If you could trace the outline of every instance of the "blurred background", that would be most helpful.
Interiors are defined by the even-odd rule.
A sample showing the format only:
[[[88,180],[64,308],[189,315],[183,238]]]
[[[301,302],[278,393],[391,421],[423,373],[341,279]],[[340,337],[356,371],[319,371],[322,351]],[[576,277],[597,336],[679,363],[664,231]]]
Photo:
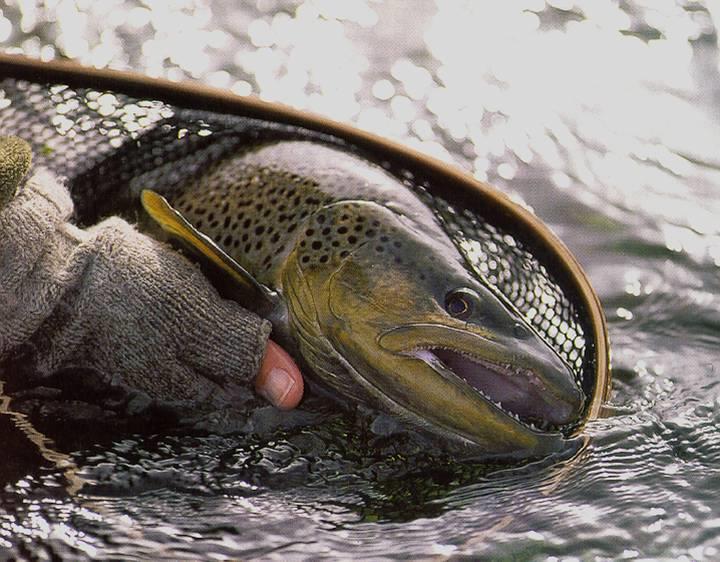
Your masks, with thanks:
[[[115,481],[77,498],[56,497],[57,509],[11,510],[0,526],[0,535],[12,550],[22,535],[52,552],[116,556],[164,551],[170,556],[360,557],[364,558],[477,556],[551,559],[716,558],[720,544],[720,431],[720,296],[720,97],[719,2],[679,0],[411,0],[204,1],[198,0],[4,0],[0,5],[0,50],[44,59],[70,58],[86,65],[130,70],[173,80],[192,80],[319,113],[397,140],[459,166],[531,208],[574,251],[601,297],[610,325],[615,387],[607,417],[589,425],[590,446],[570,464],[498,471],[444,485],[435,496],[391,489],[366,470],[353,477],[353,460],[341,454],[337,465],[315,465],[281,442],[253,449],[254,463],[278,478],[297,462],[308,475],[299,486],[263,486],[248,495],[252,471],[238,471],[253,458],[245,444],[223,441],[192,442],[205,456],[188,460],[187,443],[134,441],[76,460],[92,478],[109,459],[152,493],[141,495]],[[152,484],[159,473],[185,483],[173,490]]]

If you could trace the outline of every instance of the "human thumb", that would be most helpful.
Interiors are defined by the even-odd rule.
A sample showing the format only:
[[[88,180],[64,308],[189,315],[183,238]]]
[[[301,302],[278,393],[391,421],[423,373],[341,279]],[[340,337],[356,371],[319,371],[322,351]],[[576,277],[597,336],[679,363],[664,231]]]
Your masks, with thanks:
[[[266,351],[257,377],[255,381],[255,390],[282,411],[295,408],[303,397],[304,385],[303,378],[298,367],[285,350],[271,340],[268,340]]]

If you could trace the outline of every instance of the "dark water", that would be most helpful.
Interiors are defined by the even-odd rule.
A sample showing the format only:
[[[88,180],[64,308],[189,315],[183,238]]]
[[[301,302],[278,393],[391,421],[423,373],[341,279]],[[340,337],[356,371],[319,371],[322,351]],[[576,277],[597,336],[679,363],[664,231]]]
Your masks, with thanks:
[[[720,392],[717,360],[720,356],[720,51],[717,46],[720,3],[660,0],[609,2],[561,0],[497,2],[286,2],[263,0],[237,7],[235,2],[60,2],[51,8],[6,2],[0,21],[2,48],[50,58],[65,55],[94,65],[107,65],[177,78],[193,77],[241,93],[252,93],[351,122],[454,162],[531,206],[577,255],[604,303],[613,350],[614,390],[605,418],[588,425],[586,447],[566,457],[513,468],[469,465],[406,450],[391,442],[374,442],[360,422],[333,414],[321,424],[295,428],[266,439],[171,436],[110,438],[65,457],[41,453],[19,434],[10,414],[0,416],[8,457],[4,462],[0,546],[25,557],[198,558],[404,558],[491,557],[525,559],[716,559],[720,553]]]

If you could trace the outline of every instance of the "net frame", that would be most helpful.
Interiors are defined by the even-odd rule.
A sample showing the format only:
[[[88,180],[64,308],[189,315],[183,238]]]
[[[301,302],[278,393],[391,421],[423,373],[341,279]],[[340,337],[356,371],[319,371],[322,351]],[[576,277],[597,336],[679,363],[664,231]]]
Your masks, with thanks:
[[[62,84],[70,87],[115,92],[143,100],[155,100],[180,108],[257,119],[305,129],[339,139],[380,163],[393,162],[392,167],[408,171],[423,185],[432,185],[433,195],[440,195],[449,205],[449,214],[455,214],[454,209],[475,210],[504,233],[512,233],[551,275],[583,317],[585,344],[583,360],[590,361],[594,368],[583,385],[590,398],[584,417],[574,432],[579,431],[586,421],[599,417],[603,404],[609,397],[611,389],[610,352],[606,320],[600,301],[579,263],[562,241],[536,216],[487,183],[478,180],[459,168],[396,142],[328,118],[279,104],[237,95],[197,83],[177,83],[124,71],[88,68],[68,61],[43,62],[17,55],[0,55],[0,79],[9,78],[39,84]],[[443,221],[443,212],[438,212],[438,219]],[[11,135],[13,131],[0,131]]]

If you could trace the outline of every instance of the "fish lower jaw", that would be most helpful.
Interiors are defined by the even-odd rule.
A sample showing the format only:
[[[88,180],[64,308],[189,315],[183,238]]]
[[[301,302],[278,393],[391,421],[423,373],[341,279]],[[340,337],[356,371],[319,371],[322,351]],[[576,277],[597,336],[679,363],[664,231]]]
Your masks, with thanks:
[[[523,426],[535,432],[550,433],[559,433],[565,430],[565,426],[555,424],[548,420],[521,412],[516,400],[505,400],[498,398],[488,387],[483,388],[482,374],[486,374],[496,379],[505,378],[512,384],[513,380],[518,381],[523,381],[523,384],[535,386],[534,392],[542,391],[542,384],[531,370],[508,363],[496,363],[469,353],[443,347],[419,347],[403,353],[423,361],[445,378],[452,377],[456,380],[460,380],[499,412],[513,419]],[[467,362],[464,368],[458,368],[459,364],[458,358]],[[473,367],[473,373],[468,373],[465,369]],[[454,361],[447,359],[455,355]]]

